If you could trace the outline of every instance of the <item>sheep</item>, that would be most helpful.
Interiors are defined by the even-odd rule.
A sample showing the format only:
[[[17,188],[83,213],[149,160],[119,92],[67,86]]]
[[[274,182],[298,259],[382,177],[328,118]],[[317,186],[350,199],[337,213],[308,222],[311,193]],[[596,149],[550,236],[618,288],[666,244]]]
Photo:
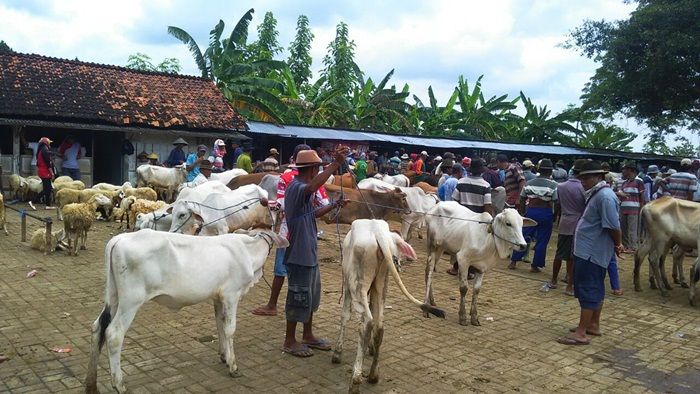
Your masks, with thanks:
[[[47,251],[45,247],[46,245],[46,228],[42,228],[36,230],[33,234],[30,241],[30,247],[33,249],[38,250],[46,254],[51,253],[57,249],[57,248],[62,249],[65,245],[63,241],[65,238],[65,230],[61,229],[57,231],[52,232],[51,237],[49,250]]]
[[[133,188],[130,182],[126,181],[123,185],[119,186],[107,183],[99,183],[95,185],[92,186],[93,189],[101,190],[116,191],[120,191],[127,188]]]
[[[63,189],[83,190],[85,189],[85,185],[82,181],[78,180],[74,180],[76,181],[70,181],[54,182],[53,191],[54,189],[54,194]]]
[[[42,182],[40,178],[33,176],[31,176],[26,179],[27,183],[27,193],[25,196],[26,199],[31,201],[36,199],[43,191],[43,187]]]
[[[6,236],[9,235],[6,226],[5,207],[4,202],[4,198],[2,194],[0,194],[0,225],[2,228]]]
[[[107,205],[112,202],[102,194],[96,194],[90,198],[87,202],[81,203],[71,203],[63,207],[64,225],[65,234],[68,240],[69,255],[77,256],[77,247],[79,238],[81,242],[81,250],[86,250],[86,245],[87,234],[95,218],[95,212],[98,205]]]
[[[71,182],[74,180],[69,176],[67,176],[63,175],[65,176],[60,176],[55,179],[54,181],[54,185],[57,185],[61,183],[67,182]]]
[[[134,228],[137,215],[150,213],[168,207],[168,204],[164,201],[153,201],[141,199],[136,199],[132,196],[126,198],[127,202],[122,204],[127,214],[127,229]]]
[[[101,194],[109,199],[109,204],[99,204],[98,207],[103,217],[108,220],[111,216],[111,212],[113,208],[113,204],[112,199],[119,193],[102,190],[88,189],[81,190],[63,189],[56,194],[57,216],[59,220],[63,220],[63,207],[68,204],[73,203],[86,202],[93,196],[97,194]]]
[[[123,188],[124,197],[134,196],[135,198],[153,201],[157,201],[157,193],[152,188],[148,187],[140,187],[136,188]]]
[[[23,177],[17,174],[12,174],[9,178],[9,183],[10,191],[14,193],[12,198],[16,199],[25,200],[28,190],[28,185],[27,180]]]

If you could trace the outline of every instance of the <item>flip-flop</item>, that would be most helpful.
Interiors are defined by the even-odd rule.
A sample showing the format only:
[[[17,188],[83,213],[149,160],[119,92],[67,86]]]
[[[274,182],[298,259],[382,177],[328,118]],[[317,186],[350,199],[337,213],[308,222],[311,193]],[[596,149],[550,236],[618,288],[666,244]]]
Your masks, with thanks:
[[[448,275],[456,276],[459,274],[456,272],[451,268],[446,270],[446,273],[450,274]]]
[[[516,265],[515,263],[511,263],[510,265],[509,263],[508,269],[514,270],[516,269]]]
[[[557,339],[557,342],[564,345],[579,346],[584,345],[588,345],[590,344],[590,340],[580,340],[573,337],[567,336]]]
[[[572,291],[565,291],[564,294],[568,296],[575,296],[575,293]]]
[[[314,355],[313,351],[306,345],[302,345],[300,348],[296,349],[285,347],[282,348],[282,351],[293,356],[303,358],[309,357]]]
[[[547,282],[547,285],[549,289],[557,289],[558,285],[556,284],[552,284],[551,282]]]
[[[586,334],[589,335],[593,336],[598,337],[602,336],[602,333],[598,332],[594,332],[592,331],[586,330]],[[573,332],[572,333],[576,331],[577,327],[574,327],[569,329],[569,332]]]
[[[263,308],[263,307],[259,307],[251,311],[252,314],[259,316],[276,316],[277,312],[275,311],[271,311]]]
[[[317,341],[313,342],[302,342],[302,344],[307,346],[310,348],[316,349],[322,351],[330,351],[332,348],[331,343],[327,341],[322,339],[318,339]]]

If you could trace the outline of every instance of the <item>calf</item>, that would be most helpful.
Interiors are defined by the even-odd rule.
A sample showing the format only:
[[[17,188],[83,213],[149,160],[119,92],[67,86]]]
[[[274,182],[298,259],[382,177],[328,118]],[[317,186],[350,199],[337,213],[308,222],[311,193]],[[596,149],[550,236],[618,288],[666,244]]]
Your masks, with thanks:
[[[143,164],[136,168],[137,187],[143,187],[148,186],[157,189],[166,190],[165,200],[171,202],[180,184],[186,181],[187,171],[184,164],[169,168],[147,164]]]
[[[392,260],[399,253],[415,260],[416,256],[412,247],[397,234],[390,232],[388,224],[382,220],[355,220],[344,240],[343,247],[345,252],[342,264],[343,274],[343,292],[344,302],[341,314],[341,322],[339,336],[332,359],[332,363],[339,363],[342,356],[344,331],[350,319],[353,309],[359,316],[359,339],[356,358],[349,392],[358,392],[362,377],[362,365],[366,347],[370,346],[373,359],[368,379],[368,383],[376,383],[378,379],[378,363],[379,351],[383,337],[383,314],[389,274],[393,277],[403,294],[414,304],[418,306],[424,311],[444,318],[444,312],[414,298],[406,289]]]
[[[425,302],[435,306],[432,289],[432,275],[441,256],[445,252],[456,257],[458,265],[460,288],[459,324],[467,325],[465,301],[468,290],[468,269],[473,266],[476,270],[470,314],[472,325],[480,325],[477,313],[477,300],[480,290],[484,273],[497,264],[507,262],[512,250],[524,250],[526,246],[522,233],[522,227],[535,226],[536,222],[528,218],[522,218],[515,209],[507,209],[493,218],[487,213],[476,213],[454,201],[439,203],[429,211],[426,218],[428,255],[425,272],[426,287]]]
[[[125,335],[137,312],[145,302],[152,300],[173,310],[178,310],[183,307],[213,300],[219,341],[219,353],[222,361],[227,363],[230,376],[237,376],[238,370],[233,349],[233,336],[235,331],[237,306],[242,296],[261,278],[265,261],[272,247],[288,247],[287,240],[270,231],[222,235],[217,237],[199,237],[148,230],[117,235],[108,242],[105,249],[106,283],[104,308],[92,326],[91,352],[85,384],[87,392],[96,392],[97,368],[100,351],[106,341],[113,387],[121,394],[126,391],[120,366],[121,349]]]

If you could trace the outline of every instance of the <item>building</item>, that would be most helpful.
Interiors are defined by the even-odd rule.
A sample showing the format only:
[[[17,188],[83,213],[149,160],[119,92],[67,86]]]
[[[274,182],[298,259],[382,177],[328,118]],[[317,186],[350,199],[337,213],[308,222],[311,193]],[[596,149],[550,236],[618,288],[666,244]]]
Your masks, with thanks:
[[[51,147],[56,149],[67,135],[73,135],[84,148],[84,158],[80,160],[81,174],[87,185],[102,182],[119,184],[125,180],[133,180],[139,152],[156,153],[164,161],[173,147],[171,142],[179,137],[185,138],[192,152],[200,142],[211,148],[215,138],[234,140],[249,139],[236,132],[248,129],[245,122],[232,108],[212,81],[198,77],[137,71],[121,67],[54,58],[31,54],[0,53],[0,164],[3,170],[2,179],[6,186],[8,174],[18,173],[24,176],[35,174],[33,148],[40,137],[47,136],[55,142]],[[135,151],[131,154],[125,154],[130,143]],[[55,166],[60,169],[60,158]]]

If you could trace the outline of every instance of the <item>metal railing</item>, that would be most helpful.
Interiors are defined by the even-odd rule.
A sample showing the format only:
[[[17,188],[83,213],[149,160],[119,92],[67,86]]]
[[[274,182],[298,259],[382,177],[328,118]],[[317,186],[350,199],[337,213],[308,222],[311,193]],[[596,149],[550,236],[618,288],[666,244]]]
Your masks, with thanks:
[[[26,242],[27,238],[26,234],[27,228],[27,217],[29,217],[40,221],[45,224],[45,243],[44,254],[47,255],[53,252],[51,247],[52,233],[52,226],[53,222],[51,217],[41,217],[26,211],[26,209],[20,208],[22,209],[15,208],[6,204],[4,204],[6,208],[8,208],[19,213],[21,222],[21,241]]]

